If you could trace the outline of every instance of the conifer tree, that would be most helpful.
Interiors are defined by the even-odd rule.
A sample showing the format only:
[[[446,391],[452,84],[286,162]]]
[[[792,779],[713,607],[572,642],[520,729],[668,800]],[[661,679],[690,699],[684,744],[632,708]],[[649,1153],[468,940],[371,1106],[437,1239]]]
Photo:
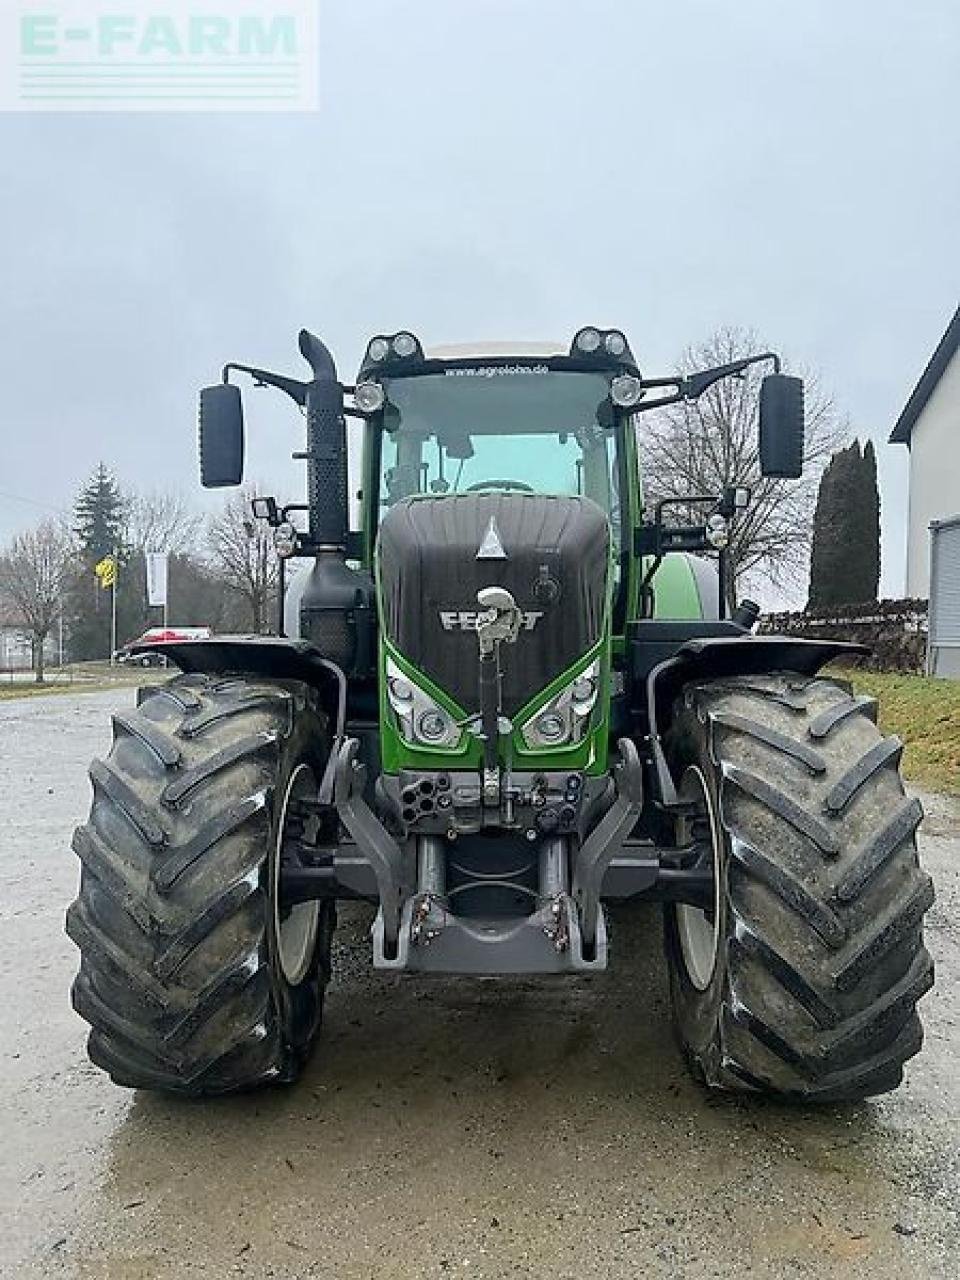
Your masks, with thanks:
[[[118,552],[123,556],[125,508],[123,496],[115,479],[102,461],[80,491],[74,505],[74,532],[79,548],[77,574],[69,593],[69,649],[72,660],[105,659],[110,655],[112,603],[107,592],[101,590],[94,574],[94,566],[106,556]]]
[[[821,480],[814,518],[808,610],[820,610],[838,606],[868,603],[876,600],[879,582],[880,554],[879,500],[876,457],[872,443],[868,442],[864,449],[856,442],[834,454]]]
[[[86,558],[95,562],[121,548],[123,542],[124,522],[124,502],[117,483],[102,461],[78,495],[74,508],[74,531]]]

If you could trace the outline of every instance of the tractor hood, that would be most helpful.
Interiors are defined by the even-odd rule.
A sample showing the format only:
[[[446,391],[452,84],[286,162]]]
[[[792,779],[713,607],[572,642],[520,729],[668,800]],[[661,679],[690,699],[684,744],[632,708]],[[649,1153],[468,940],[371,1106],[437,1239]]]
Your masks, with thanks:
[[[610,528],[605,514],[590,499],[510,492],[491,492],[408,498],[397,502],[383,519],[377,544],[382,632],[407,662],[423,673],[468,712],[478,708],[477,591],[496,585],[510,591],[524,615],[519,639],[503,653],[503,710],[512,716],[602,639],[610,568]]]

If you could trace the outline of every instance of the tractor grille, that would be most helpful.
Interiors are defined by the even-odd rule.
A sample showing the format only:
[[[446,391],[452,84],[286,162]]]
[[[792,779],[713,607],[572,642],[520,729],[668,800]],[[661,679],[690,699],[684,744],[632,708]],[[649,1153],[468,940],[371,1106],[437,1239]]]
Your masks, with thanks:
[[[386,634],[402,654],[470,712],[478,708],[478,649],[475,629],[478,590],[497,585],[510,590],[525,618],[517,644],[503,647],[503,706],[507,715],[515,712],[599,641],[603,631],[608,592],[611,529],[602,510],[586,498],[490,492],[402,499],[382,521],[379,542],[382,624]]]

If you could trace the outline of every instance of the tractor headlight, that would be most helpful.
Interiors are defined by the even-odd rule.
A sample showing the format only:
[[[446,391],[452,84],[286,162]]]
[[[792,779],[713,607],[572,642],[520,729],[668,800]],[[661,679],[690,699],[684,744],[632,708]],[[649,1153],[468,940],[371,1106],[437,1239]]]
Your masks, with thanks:
[[[573,745],[582,739],[598,697],[599,687],[600,661],[596,660],[581,672],[557,694],[521,725],[521,732],[526,746],[531,749],[552,748]]]
[[[423,741],[433,744],[441,743],[447,735],[450,725],[450,719],[438,709],[428,709],[420,714],[417,719],[416,730],[417,736]]]
[[[392,659],[386,658],[386,681],[388,701],[395,716],[401,736],[408,745],[432,748],[455,749],[461,741],[462,730],[453,717],[411,679],[405,675]]]
[[[390,344],[387,338],[381,337],[376,337],[370,343],[368,349],[368,356],[371,361],[379,363],[386,359],[390,352]]]
[[[607,333],[604,343],[607,353],[616,358],[622,357],[627,352],[627,343],[625,335],[618,331],[614,330]]]
[[[602,336],[596,328],[588,327],[577,333],[575,340],[575,348],[579,351],[586,354],[592,354],[600,349],[602,342]]]
[[[567,724],[564,717],[555,710],[551,710],[537,716],[533,724],[533,731],[540,744],[555,745],[566,741],[569,735]]]

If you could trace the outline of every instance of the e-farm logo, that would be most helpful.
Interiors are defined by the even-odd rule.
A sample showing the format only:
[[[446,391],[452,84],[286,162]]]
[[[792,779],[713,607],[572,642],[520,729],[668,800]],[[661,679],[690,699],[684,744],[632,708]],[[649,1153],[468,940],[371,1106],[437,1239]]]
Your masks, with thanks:
[[[318,108],[318,0],[132,0],[4,0],[0,7],[0,109],[19,111],[305,111]]]

